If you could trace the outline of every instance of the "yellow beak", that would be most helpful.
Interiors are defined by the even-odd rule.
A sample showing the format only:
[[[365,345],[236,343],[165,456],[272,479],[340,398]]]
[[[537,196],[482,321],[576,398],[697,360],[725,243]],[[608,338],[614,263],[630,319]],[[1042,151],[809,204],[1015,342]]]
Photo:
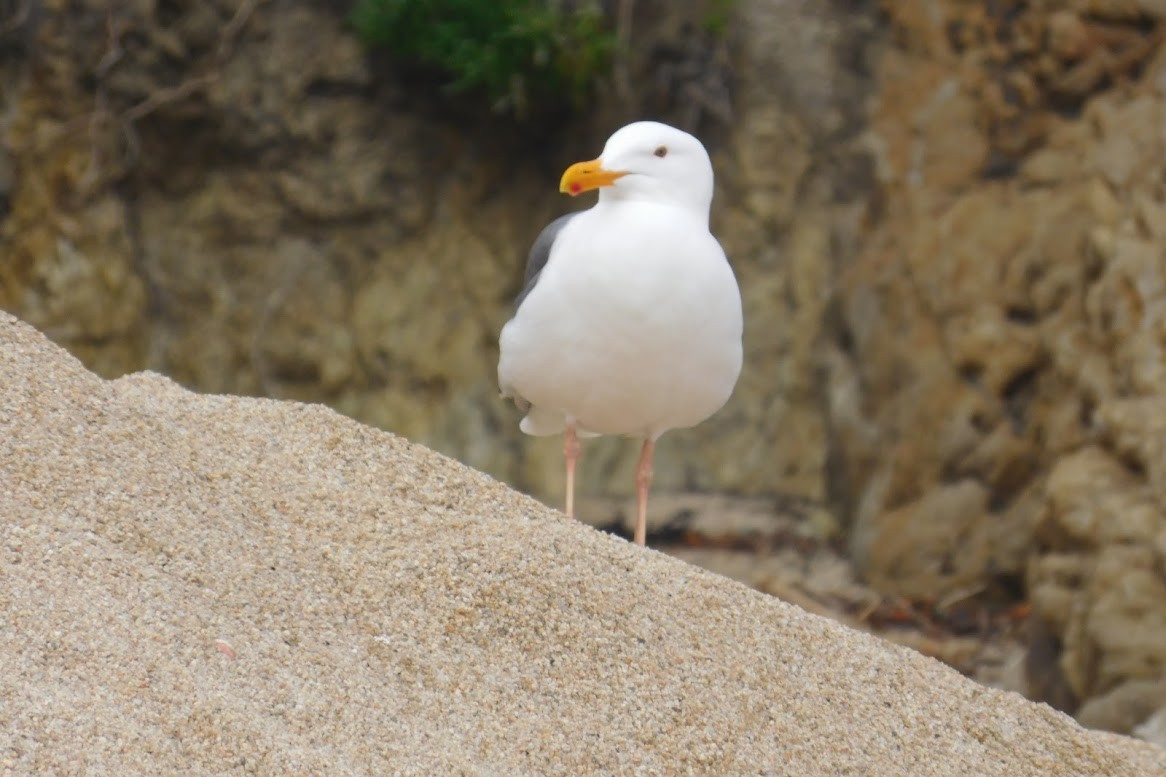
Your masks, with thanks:
[[[560,183],[560,192],[576,196],[586,191],[612,185],[618,179],[627,174],[626,172],[606,170],[602,166],[599,159],[572,164],[563,174]]]

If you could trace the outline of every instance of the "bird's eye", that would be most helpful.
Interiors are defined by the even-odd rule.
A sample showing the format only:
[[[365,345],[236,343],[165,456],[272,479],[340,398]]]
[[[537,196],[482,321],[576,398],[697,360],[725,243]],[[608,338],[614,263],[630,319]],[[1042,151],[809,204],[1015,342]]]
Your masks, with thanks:
[[[665,146],[660,146],[655,149],[654,154],[657,157],[664,158],[668,153],[668,148]]]

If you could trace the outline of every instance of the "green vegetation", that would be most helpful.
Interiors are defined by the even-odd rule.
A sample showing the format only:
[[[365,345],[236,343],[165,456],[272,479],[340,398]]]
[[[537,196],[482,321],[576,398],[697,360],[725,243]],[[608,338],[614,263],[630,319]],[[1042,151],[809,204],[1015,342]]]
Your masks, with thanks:
[[[616,38],[597,3],[544,0],[359,0],[352,14],[352,24],[367,44],[382,47],[401,62],[438,68],[450,77],[446,87],[454,93],[477,92],[486,96],[495,111],[523,117],[549,109],[581,109],[596,81],[610,73]]]
[[[736,0],[712,0],[703,25],[708,32],[716,37],[723,37],[727,31]]]

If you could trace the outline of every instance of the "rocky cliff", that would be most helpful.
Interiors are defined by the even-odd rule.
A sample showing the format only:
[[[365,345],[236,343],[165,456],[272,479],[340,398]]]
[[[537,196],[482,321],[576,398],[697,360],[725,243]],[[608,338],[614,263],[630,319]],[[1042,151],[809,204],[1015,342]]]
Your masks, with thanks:
[[[837,286],[838,326],[827,381],[839,496],[852,520],[854,557],[877,586],[913,598],[954,598],[1022,590],[1031,598],[1029,691],[1098,725],[1126,731],[1163,704],[1166,633],[1166,483],[1162,471],[1164,270],[1162,170],[1166,164],[1166,53],[1161,46],[1163,9],[1144,3],[1034,3],[1004,4],[892,4],[890,31],[896,41],[881,58],[880,89],[871,110],[871,140],[879,172],[878,216]]]

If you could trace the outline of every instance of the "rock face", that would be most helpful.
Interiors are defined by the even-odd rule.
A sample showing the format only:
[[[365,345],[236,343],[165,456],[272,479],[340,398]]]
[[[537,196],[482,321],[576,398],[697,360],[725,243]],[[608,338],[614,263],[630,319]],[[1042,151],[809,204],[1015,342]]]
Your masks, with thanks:
[[[1165,200],[1159,173],[1166,160],[1166,53],[1161,49],[1158,13],[1147,4],[1089,3],[1085,13],[1051,3],[1031,3],[994,15],[974,4],[899,3],[891,16],[898,45],[884,54],[881,92],[872,113],[872,148],[877,149],[884,214],[839,283],[837,323],[828,379],[837,482],[853,527],[853,549],[871,580],[911,598],[942,598],[1021,588],[1032,596],[1031,694],[1078,713],[1088,724],[1127,732],[1163,705],[1166,656],[1166,472],[1163,467],[1166,383],[1162,346],[1166,292],[1162,246]]]
[[[924,775],[1157,775],[1166,770],[1166,751],[1135,740],[1082,729],[1066,716],[1013,694],[981,688],[939,663],[812,615],[687,564],[593,531],[459,464],[317,406],[191,394],[155,373],[104,382],[26,325],[0,313],[0,609],[0,748],[6,768],[19,772],[334,774],[725,773]]]

